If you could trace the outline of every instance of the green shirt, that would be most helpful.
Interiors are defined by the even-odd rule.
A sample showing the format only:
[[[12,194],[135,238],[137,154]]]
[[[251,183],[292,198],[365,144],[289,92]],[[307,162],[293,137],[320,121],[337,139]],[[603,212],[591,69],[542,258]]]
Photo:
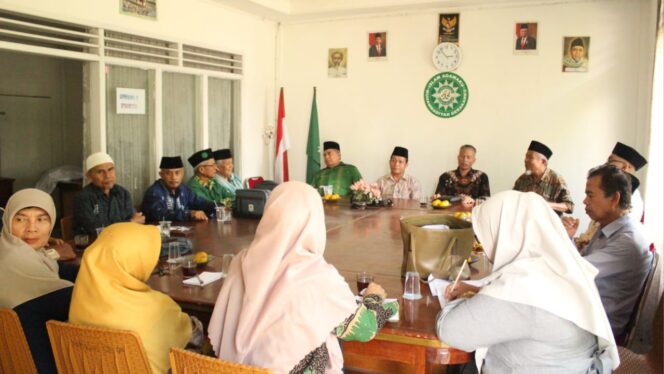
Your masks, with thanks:
[[[321,186],[332,185],[333,187],[333,193],[336,193],[342,196],[348,195],[350,191],[350,186],[362,178],[361,174],[355,166],[341,162],[336,166],[331,168],[327,167],[319,171],[314,177],[312,181],[312,185],[315,189]]]
[[[193,176],[187,183],[194,193],[199,196],[205,199],[216,202],[221,202],[224,198],[228,197],[232,197],[230,193],[222,188],[214,179],[209,179],[207,184],[205,186],[198,176]]]

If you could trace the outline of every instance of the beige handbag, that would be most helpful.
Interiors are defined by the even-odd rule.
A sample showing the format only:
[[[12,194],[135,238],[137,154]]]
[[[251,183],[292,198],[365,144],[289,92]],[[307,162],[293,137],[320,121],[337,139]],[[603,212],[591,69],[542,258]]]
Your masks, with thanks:
[[[403,253],[402,275],[409,271],[417,271],[422,279],[426,279],[431,274],[440,279],[448,279],[454,270],[458,271],[463,261],[467,259],[473,249],[474,237],[471,223],[446,214],[430,214],[428,215],[407,216],[400,219],[404,255]],[[429,229],[421,228],[426,225],[443,225],[447,225],[450,230]]]

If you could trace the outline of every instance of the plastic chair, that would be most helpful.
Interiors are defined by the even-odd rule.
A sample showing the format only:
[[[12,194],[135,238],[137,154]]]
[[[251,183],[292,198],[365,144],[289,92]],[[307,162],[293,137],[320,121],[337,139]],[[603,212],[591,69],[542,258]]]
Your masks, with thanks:
[[[169,356],[172,374],[206,374],[210,373],[247,374],[256,374],[271,373],[271,370],[240,364],[234,363],[198,354],[177,348],[171,348]]]
[[[28,344],[19,319],[17,315],[12,309],[0,308],[0,374],[8,373],[37,373],[36,367],[33,360]]]
[[[108,374],[119,373],[151,373],[151,368],[139,336],[134,332],[130,331],[79,325],[51,320],[46,323],[57,368],[59,374],[103,373]]]
[[[254,177],[248,178],[245,182],[245,186],[246,184],[247,188],[252,189],[258,184],[264,182],[264,178],[259,176],[258,177]]]
[[[62,235],[62,239],[66,241],[71,240],[72,240],[74,236],[73,233],[73,216],[66,216],[61,218],[60,223],[61,231]]]

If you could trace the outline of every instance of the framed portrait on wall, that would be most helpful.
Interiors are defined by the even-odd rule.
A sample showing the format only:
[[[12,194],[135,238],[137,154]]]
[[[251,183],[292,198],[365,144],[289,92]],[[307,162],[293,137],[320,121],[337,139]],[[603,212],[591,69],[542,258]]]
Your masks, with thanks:
[[[445,42],[455,43],[455,44],[459,45],[460,13],[454,13],[452,14],[439,14],[438,31],[438,37],[437,44]]]
[[[563,37],[563,51],[562,72],[587,72],[589,64],[589,55],[590,37],[586,36],[581,37],[577,36],[572,37]]]
[[[537,22],[517,22],[515,25],[513,41],[514,54],[533,54],[537,53],[538,24]]]
[[[378,32],[368,32],[368,57],[369,61],[378,61],[387,59],[387,31],[380,31]]]
[[[347,48],[330,48],[328,51],[328,78],[346,78],[347,76],[348,55]]]
[[[157,0],[120,0],[120,12],[124,14],[132,15],[146,18],[156,20],[157,14],[156,4]]]

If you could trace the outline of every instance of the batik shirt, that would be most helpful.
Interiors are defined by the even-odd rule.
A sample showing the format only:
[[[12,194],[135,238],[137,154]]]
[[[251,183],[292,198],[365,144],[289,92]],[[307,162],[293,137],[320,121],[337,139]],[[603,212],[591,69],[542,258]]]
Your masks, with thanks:
[[[236,192],[234,192],[238,189],[242,189],[243,185],[241,179],[237,175],[233,174],[227,179],[218,174],[215,174],[214,179],[225,191],[223,192],[226,194],[231,195],[232,198],[235,198]]]
[[[570,193],[563,177],[548,167],[541,178],[537,180],[531,175],[525,173],[520,176],[515,182],[513,189],[522,192],[535,192],[544,198],[547,202],[564,203],[568,207],[564,213],[572,214],[574,206]],[[561,212],[555,212],[561,216]]]
[[[361,174],[355,166],[341,162],[336,166],[331,168],[327,167],[319,171],[314,177],[312,181],[312,187],[317,188],[320,186],[333,185],[333,193],[336,193],[342,196],[346,196],[350,191],[350,186],[362,178]]]
[[[417,179],[409,175],[403,175],[397,182],[390,173],[380,178],[376,182],[379,186],[383,198],[414,199],[419,199],[421,194],[421,184]]]
[[[208,180],[207,184],[204,184],[198,176],[193,176],[188,182],[187,184],[196,195],[210,201],[217,202],[221,202],[225,198],[232,197],[230,192],[226,191],[213,179]]]
[[[122,187],[116,184],[110,189],[108,197],[100,188],[92,184],[88,184],[74,199],[74,233],[81,234],[96,235],[96,229],[105,227],[118,222],[129,221],[135,212],[130,193]]]
[[[399,306],[397,302],[392,302],[383,304],[383,299],[376,295],[367,295],[354,314],[350,316],[332,331],[335,336],[344,341],[355,341],[366,342],[372,340],[378,331],[387,321],[390,317],[398,312]],[[290,374],[323,374],[329,360],[329,354],[325,341],[322,345],[316,348],[308,354],[290,371]]]
[[[466,195],[476,199],[487,199],[490,195],[490,188],[488,175],[480,170],[470,169],[466,175],[462,177],[460,170],[458,169],[448,171],[444,173],[439,177],[439,181],[435,193],[444,196],[451,196]]]
[[[160,178],[145,192],[142,205],[142,210],[148,222],[155,222],[163,220],[172,221],[186,221],[191,219],[191,210],[197,210],[204,211],[208,217],[212,217],[215,212],[215,207],[214,203],[197,195],[186,185],[182,184],[173,192],[166,187]]]

